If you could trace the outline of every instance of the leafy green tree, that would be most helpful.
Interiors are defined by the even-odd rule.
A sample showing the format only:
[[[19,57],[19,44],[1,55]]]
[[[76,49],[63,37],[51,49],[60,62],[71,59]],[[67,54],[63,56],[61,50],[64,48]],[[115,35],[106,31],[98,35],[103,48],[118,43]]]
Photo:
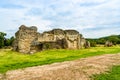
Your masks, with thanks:
[[[120,38],[119,38],[116,36],[110,36],[109,39],[109,41],[113,42],[114,45],[118,44],[120,40]]]
[[[96,42],[92,41],[91,43],[90,41],[90,46],[92,47],[96,47],[97,43],[96,45]]]
[[[10,46],[12,46],[14,40],[15,40],[14,36],[13,35],[10,39]]]
[[[4,43],[5,46],[12,46],[13,40],[14,42],[14,38],[13,35],[10,39],[8,38],[9,39],[5,38]]]
[[[91,44],[97,43],[95,44],[102,44],[103,45],[107,42],[105,41],[109,41],[113,43],[114,45],[119,44],[120,44],[120,35],[113,35],[109,36],[96,39],[86,39],[88,40],[92,43]]]
[[[0,33],[0,48],[4,47],[4,42],[6,34],[7,33],[1,32]]]

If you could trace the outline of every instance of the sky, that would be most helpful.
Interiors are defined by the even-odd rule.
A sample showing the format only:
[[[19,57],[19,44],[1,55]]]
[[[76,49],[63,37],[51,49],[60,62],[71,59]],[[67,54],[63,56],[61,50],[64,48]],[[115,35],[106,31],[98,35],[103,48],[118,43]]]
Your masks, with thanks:
[[[120,0],[0,0],[0,32],[6,32],[8,37],[14,36],[15,32],[18,30],[21,25],[32,26],[37,26],[38,30],[38,32],[41,32],[51,30],[55,28],[60,28],[64,30],[67,29],[73,29],[78,31],[86,38],[97,38],[110,35],[115,35],[113,34],[119,35],[120,33]]]

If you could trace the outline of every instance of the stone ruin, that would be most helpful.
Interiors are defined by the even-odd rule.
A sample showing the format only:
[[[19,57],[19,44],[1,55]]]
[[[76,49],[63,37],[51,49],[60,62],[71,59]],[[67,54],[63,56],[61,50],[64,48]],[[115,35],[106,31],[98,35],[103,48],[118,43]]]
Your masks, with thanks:
[[[42,50],[51,49],[80,49],[85,47],[86,41],[80,33],[79,35],[79,32],[75,30],[66,30],[58,29],[54,29],[50,31],[46,31],[42,33],[37,32],[37,27],[33,26],[29,27],[24,26],[26,25],[21,25],[19,28],[19,29],[15,34],[16,39],[15,40],[13,44],[13,50],[16,51],[23,53],[32,53],[37,52]],[[89,45],[89,43],[86,44],[88,44],[87,48]]]
[[[113,44],[111,41],[106,41],[104,46],[106,47],[110,47],[114,45]]]

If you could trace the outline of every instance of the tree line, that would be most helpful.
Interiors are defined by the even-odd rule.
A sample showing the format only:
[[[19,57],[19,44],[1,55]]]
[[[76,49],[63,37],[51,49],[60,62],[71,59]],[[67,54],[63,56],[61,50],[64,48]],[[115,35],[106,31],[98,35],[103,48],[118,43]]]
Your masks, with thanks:
[[[0,32],[0,48],[2,48],[6,46],[12,46],[13,40],[14,42],[14,37],[13,36],[9,38],[4,37],[7,35],[7,34],[3,32]]]
[[[110,36],[103,37],[96,39],[87,39],[91,44],[92,47],[95,47],[97,44],[104,45],[106,41],[109,41],[113,43],[113,45],[120,44],[120,35],[112,35]]]

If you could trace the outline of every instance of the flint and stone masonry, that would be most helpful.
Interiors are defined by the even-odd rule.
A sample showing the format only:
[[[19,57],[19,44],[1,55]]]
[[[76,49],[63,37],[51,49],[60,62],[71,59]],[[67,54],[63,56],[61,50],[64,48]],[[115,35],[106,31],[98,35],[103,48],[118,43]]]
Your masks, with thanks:
[[[13,50],[23,53],[32,53],[37,52],[42,50],[51,49],[80,49],[85,47],[86,41],[80,33],[79,35],[79,32],[75,30],[66,30],[58,29],[54,29],[50,31],[46,31],[42,33],[37,32],[37,27],[33,26],[29,27],[24,26],[26,25],[22,25],[18,28],[20,29],[15,33],[15,40],[13,44]]]

